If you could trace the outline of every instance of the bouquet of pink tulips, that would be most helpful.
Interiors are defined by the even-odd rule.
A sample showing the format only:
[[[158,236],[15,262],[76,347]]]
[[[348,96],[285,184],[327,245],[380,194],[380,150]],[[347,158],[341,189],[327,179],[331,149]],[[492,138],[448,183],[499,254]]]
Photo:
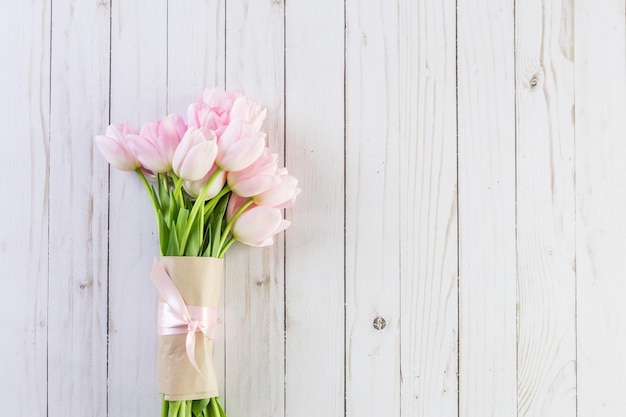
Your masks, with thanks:
[[[266,148],[266,135],[261,129],[267,111],[258,104],[237,93],[214,88],[205,90],[201,98],[189,106],[187,123],[178,115],[173,114],[143,125],[138,133],[128,124],[111,124],[104,135],[94,138],[98,148],[111,165],[120,170],[136,172],[150,197],[157,222],[161,261],[155,261],[151,277],[160,294],[158,314],[159,345],[158,349],[159,389],[163,394],[162,416],[225,416],[219,401],[212,363],[212,334],[217,322],[216,308],[221,280],[221,259],[235,241],[258,247],[273,245],[273,236],[287,228],[290,223],[283,219],[282,209],[292,206],[299,191],[296,178],[288,174],[287,169],[278,166],[278,156]],[[191,282],[191,276],[200,275],[199,282]],[[209,292],[206,297],[197,294]]]

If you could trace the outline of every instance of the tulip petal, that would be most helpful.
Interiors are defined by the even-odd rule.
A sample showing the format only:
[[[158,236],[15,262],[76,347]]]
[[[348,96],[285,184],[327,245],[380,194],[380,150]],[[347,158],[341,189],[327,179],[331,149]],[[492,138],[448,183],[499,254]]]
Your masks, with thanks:
[[[258,137],[246,138],[230,145],[226,151],[219,158],[218,165],[228,171],[239,171],[245,169],[255,161],[262,153],[265,146],[265,139],[263,135]]]
[[[229,185],[235,193],[242,197],[251,197],[263,192],[273,187],[279,183],[280,179],[273,175],[260,175],[245,179],[232,184],[230,180],[231,175],[228,176]]]
[[[200,180],[210,169],[214,162],[217,151],[216,145],[214,141],[206,141],[192,147],[187,154],[183,162],[180,166],[180,171],[178,174],[180,177],[190,181]]]
[[[171,168],[171,164],[161,153],[160,149],[151,140],[146,137],[137,135],[128,135],[127,139],[128,147],[133,154],[145,168],[157,173],[163,173],[168,172]]]
[[[110,136],[99,135],[94,138],[97,146],[104,157],[111,165],[120,170],[125,171],[133,171],[142,165],[140,163],[126,146]]]
[[[238,240],[246,244],[263,241],[274,235],[274,231],[281,225],[282,215],[280,210],[267,207],[258,206],[251,209],[245,212],[238,218],[233,227],[232,232],[234,237]]]

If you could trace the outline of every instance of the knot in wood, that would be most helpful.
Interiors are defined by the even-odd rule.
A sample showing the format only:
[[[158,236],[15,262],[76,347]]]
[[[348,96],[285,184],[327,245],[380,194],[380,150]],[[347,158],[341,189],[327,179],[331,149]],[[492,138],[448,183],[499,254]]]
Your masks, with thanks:
[[[533,88],[537,86],[538,82],[537,77],[533,77],[530,81],[530,87]]]
[[[379,316],[373,320],[373,327],[377,330],[381,330],[385,328],[386,326],[386,320],[383,318]]]

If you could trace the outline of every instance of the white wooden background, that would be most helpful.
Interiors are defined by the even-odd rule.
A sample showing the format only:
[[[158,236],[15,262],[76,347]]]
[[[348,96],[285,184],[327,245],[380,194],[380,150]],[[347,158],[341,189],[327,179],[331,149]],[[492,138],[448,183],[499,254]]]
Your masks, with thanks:
[[[147,276],[157,249],[154,222],[148,200],[135,176],[110,170],[92,141],[112,121],[130,121],[136,125],[174,111],[182,113],[207,85],[240,90],[268,106],[269,145],[278,151],[303,188],[296,207],[286,212],[294,224],[271,249],[236,248],[228,254],[221,328],[215,358],[228,417],[422,417],[626,417],[626,1],[615,0],[4,0],[0,21],[1,218],[0,241],[0,403],[4,414],[16,416],[158,416],[160,404],[155,385],[155,292]],[[380,331],[372,326],[377,316],[387,323]]]

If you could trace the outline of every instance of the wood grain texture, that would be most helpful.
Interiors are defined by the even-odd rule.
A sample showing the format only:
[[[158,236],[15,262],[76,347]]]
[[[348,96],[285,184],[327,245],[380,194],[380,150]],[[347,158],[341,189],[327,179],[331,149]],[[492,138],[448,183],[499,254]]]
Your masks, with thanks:
[[[188,105],[198,99],[204,89],[208,87],[218,86],[225,87],[225,48],[226,44],[225,33],[226,18],[225,13],[225,0],[208,1],[202,0],[185,0],[185,7],[179,7],[174,3],[168,3],[168,34],[167,49],[168,53],[167,92],[168,113],[176,113],[181,115],[186,119]]]
[[[488,417],[513,416],[517,414],[516,345],[515,151],[515,118],[513,32],[513,1],[487,1],[478,3],[459,0],[457,22],[458,58],[458,171],[459,203],[459,373],[459,417],[483,416]]]
[[[576,247],[577,273],[578,417],[604,417],[626,415],[626,379],[626,357],[623,352],[626,344],[626,311],[624,304],[626,289],[624,254],[626,243],[626,187],[626,142],[624,138],[626,129],[626,29],[624,1],[605,1],[600,8],[594,1],[576,1],[575,20],[576,121]]]
[[[624,0],[515,0],[288,1],[88,1],[64,0],[39,2],[10,0],[3,3],[0,71],[1,169],[4,187],[0,204],[0,264],[4,273],[1,292],[0,401],[12,415],[155,416],[161,408],[156,386],[156,292],[149,279],[151,261],[158,253],[157,230],[148,198],[136,175],[109,169],[92,141],[111,121],[141,124],[173,112],[183,114],[205,87],[217,85],[240,91],[268,106],[268,144],[301,182],[297,206],[285,211],[293,226],[268,249],[234,247],[227,258],[222,320],[215,358],[228,417],[271,416],[612,417],[626,415],[625,296],[626,170],[626,5]],[[374,318],[385,318],[385,329],[373,329]]]
[[[53,416],[70,415],[107,416],[107,257],[102,255],[107,253],[108,203],[108,170],[106,162],[98,152],[93,140],[94,136],[104,131],[108,123],[110,11],[107,3],[66,1],[53,3],[52,16],[52,40],[50,158],[50,258],[48,367],[49,401],[48,414]]]
[[[398,415],[400,408],[400,344],[399,215],[399,158],[398,93],[398,35],[397,30],[398,6],[384,1],[346,1],[346,140],[345,158],[346,162],[346,242],[346,416]],[[378,316],[385,320],[386,327],[375,329],[372,323]]]
[[[131,415],[142,416],[159,415],[161,398],[156,389],[156,311],[157,293],[150,280],[149,276],[153,259],[158,256],[157,229],[149,199],[136,174],[110,169],[109,255],[109,416]],[[145,122],[162,117],[166,111],[167,31],[167,1],[116,2],[112,4],[111,75],[111,120],[116,122],[130,121],[137,129]]]
[[[286,162],[290,170],[298,179],[302,190],[295,207],[287,211],[292,224],[286,233],[286,288],[285,414],[290,416],[309,417],[322,415],[332,417],[344,416],[344,124],[344,3],[331,0],[308,1],[304,0],[292,0],[286,3],[285,93],[287,151]]]
[[[168,67],[167,76],[168,94],[167,101],[168,113],[177,113],[187,120],[187,106],[199,98],[205,88],[216,86],[225,87],[225,1],[186,0],[185,7],[176,7],[170,2],[168,9]],[[213,348],[214,363],[221,400],[225,400],[225,354],[224,325],[217,327]],[[223,285],[220,306],[219,321],[223,324],[224,310],[224,289]]]
[[[50,2],[33,2],[9,1],[4,3],[0,23],[5,28],[0,40],[2,93],[0,97],[1,119],[4,127],[0,133],[0,142],[4,148],[0,154],[0,169],[3,179],[2,196],[0,200],[0,266],[2,270],[0,297],[0,324],[3,333],[0,348],[0,400],[7,411],[15,415],[45,415],[47,406],[48,277],[49,128],[50,36],[51,15]],[[65,276],[55,276],[52,282]]]
[[[450,417],[458,415],[458,359],[457,234],[458,228],[457,205],[456,105],[456,49],[455,2],[402,1],[399,10],[399,65],[400,107],[399,111],[400,191],[401,339],[401,417],[430,416]]]
[[[264,249],[247,247],[240,244],[230,250],[226,259],[225,276],[226,394],[225,408],[231,417],[259,416],[278,417],[284,415],[284,247],[282,236],[278,236],[273,246]],[[272,152],[279,154],[282,164],[284,157],[284,2],[275,0],[227,2],[226,43],[227,47],[226,66],[226,87],[230,90],[242,91],[245,95],[267,107],[267,118],[263,126],[268,135],[267,143]]]
[[[571,1],[558,2],[535,0],[516,3],[516,20],[517,200],[518,312],[518,416],[576,416],[575,249],[574,123],[572,116],[574,101],[573,28],[573,5]]]

